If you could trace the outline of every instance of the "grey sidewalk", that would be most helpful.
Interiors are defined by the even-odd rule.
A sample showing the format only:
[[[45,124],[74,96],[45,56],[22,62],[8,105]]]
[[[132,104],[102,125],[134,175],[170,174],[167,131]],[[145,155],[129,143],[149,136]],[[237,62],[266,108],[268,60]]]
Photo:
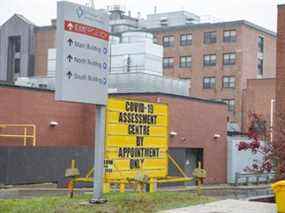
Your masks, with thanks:
[[[162,213],[276,213],[276,205],[274,204],[258,202],[254,202],[237,200],[221,200],[223,201],[219,201],[207,204],[200,205],[183,208],[174,209],[161,212]]]

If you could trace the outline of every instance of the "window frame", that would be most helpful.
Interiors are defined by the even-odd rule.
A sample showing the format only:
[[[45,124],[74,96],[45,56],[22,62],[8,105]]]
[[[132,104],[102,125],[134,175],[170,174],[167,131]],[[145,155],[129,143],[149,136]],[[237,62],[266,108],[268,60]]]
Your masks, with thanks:
[[[182,68],[191,68],[192,66],[192,56],[180,56],[179,59],[179,67]],[[186,62],[182,63],[182,58],[185,58],[186,60],[184,61]],[[189,61],[187,60],[189,58],[191,59]]]
[[[264,70],[264,60],[260,58],[258,58],[257,61],[257,74],[263,76]]]
[[[174,35],[165,35],[167,36],[163,36],[162,41],[162,45],[164,48],[173,47],[174,47],[175,39]],[[165,39],[167,39],[168,37],[168,41],[165,41]],[[170,39],[171,38],[173,39]]]
[[[181,34],[180,37],[180,46],[191,46],[192,44],[192,33],[184,33],[186,34]],[[187,35],[188,36],[191,36],[191,39],[187,39]],[[181,38],[184,37],[185,35],[186,39],[184,40]]]
[[[235,112],[236,102],[235,104],[235,99],[223,99],[223,102],[227,104],[228,112]],[[234,104],[229,104],[232,103]]]
[[[206,76],[204,77],[203,78],[203,89],[215,89],[216,85],[216,77],[212,76]],[[207,79],[210,81],[208,83],[204,81]],[[213,82],[211,81],[214,80]]]
[[[174,58],[172,57],[164,57],[163,60],[163,69],[169,69],[174,68]],[[172,58],[172,63],[169,63],[169,59],[170,61]],[[168,61],[168,63],[165,63],[166,58]]]
[[[235,29],[230,29],[228,30],[224,30],[223,33],[223,42],[226,43],[233,43],[237,41],[237,30]],[[224,33],[229,32],[229,36],[224,35],[226,34]],[[232,34],[232,32],[235,32],[235,35],[234,36],[230,34]]]
[[[204,44],[212,44],[217,43],[217,31],[207,31],[209,32],[204,32]],[[213,33],[215,36],[212,36]]]
[[[222,78],[222,82],[223,88],[230,89],[235,89],[236,85],[236,81],[235,76],[223,76]],[[226,82],[225,83],[225,79],[230,79]],[[233,79],[233,81],[230,80]]]
[[[228,53],[224,53],[223,56],[223,65],[226,66],[235,65],[236,63],[236,53],[234,52],[230,52]],[[226,54],[227,55],[229,55],[229,59],[225,59]],[[234,55],[234,59],[231,59],[231,55]]]
[[[21,73],[21,59],[19,58],[15,58],[14,61],[14,66],[13,70],[14,68],[13,72],[14,74],[18,74]]]
[[[205,67],[212,66],[216,66],[217,62],[217,55],[215,54],[204,54],[203,57],[203,66]],[[215,56],[215,60],[210,59],[212,58],[210,57]],[[209,57],[209,60],[204,59],[207,57]],[[207,63],[205,62],[210,61]]]
[[[264,53],[264,48],[265,38],[263,36],[259,35],[258,38],[258,52],[263,53]]]

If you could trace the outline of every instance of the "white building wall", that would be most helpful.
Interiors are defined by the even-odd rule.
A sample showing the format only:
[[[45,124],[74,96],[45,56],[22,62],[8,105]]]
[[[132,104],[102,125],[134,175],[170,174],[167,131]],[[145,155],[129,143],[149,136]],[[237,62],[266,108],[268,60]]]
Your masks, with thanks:
[[[244,170],[248,167],[251,167],[254,162],[254,160],[258,160],[257,165],[263,158],[263,156],[259,153],[253,154],[250,150],[246,151],[243,150],[241,151],[238,150],[238,146],[241,141],[248,142],[249,142],[249,138],[240,136],[231,136],[229,137],[228,138],[228,149],[227,170],[227,179],[228,183],[233,184],[235,183],[235,174],[238,173],[249,173]],[[253,182],[256,181],[256,178],[252,178],[248,180]],[[238,182],[245,182],[245,180],[241,180]],[[262,178],[260,178],[260,181],[262,181]]]
[[[162,64],[163,50],[162,46],[157,45],[153,43],[152,36],[151,34],[142,32],[135,32],[123,34],[122,43],[116,44],[111,45],[111,73],[141,72],[148,74],[152,74],[162,76],[163,74]]]

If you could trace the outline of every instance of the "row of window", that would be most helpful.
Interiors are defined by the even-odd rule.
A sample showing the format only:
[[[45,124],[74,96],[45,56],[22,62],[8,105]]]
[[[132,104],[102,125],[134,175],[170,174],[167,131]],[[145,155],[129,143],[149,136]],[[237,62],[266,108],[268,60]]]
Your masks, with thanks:
[[[236,61],[236,53],[227,53],[223,54],[223,65],[235,65]],[[192,56],[181,56],[179,59],[179,67],[182,68],[191,68],[192,66]],[[203,65],[206,66],[216,66],[216,54],[208,54],[203,56]],[[163,59],[163,68],[173,68],[174,66],[174,58],[172,57],[166,57],[164,58]]]
[[[203,88],[206,89],[214,89],[216,86],[216,77],[204,77],[203,80]],[[235,77],[233,76],[225,76],[222,78],[223,82],[223,88],[235,88]]]
[[[236,30],[225,30],[223,33],[223,42],[225,43],[229,43],[236,42],[237,38]],[[216,31],[213,31],[209,32],[204,32],[204,44],[209,44],[218,42],[217,41],[217,33]],[[188,46],[192,45],[192,33],[187,33],[189,34],[181,34],[180,37],[180,46]],[[163,47],[173,47],[175,44],[175,37],[172,35],[168,35],[163,37],[163,42],[162,40]]]

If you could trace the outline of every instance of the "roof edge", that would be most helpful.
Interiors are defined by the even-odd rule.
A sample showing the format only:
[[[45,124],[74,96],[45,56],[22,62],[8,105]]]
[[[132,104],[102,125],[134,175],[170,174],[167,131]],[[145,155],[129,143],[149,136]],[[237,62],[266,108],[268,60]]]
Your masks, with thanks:
[[[206,99],[195,97],[180,95],[172,94],[168,93],[156,92],[131,92],[129,93],[109,93],[109,95],[114,96],[124,95],[128,96],[133,95],[160,95],[173,97],[186,99],[198,101],[206,103],[219,104],[225,105],[227,104],[221,101],[218,101]],[[38,88],[27,87],[15,85],[11,83],[0,81],[0,87],[7,87],[19,89],[23,89],[37,91],[50,92],[54,93],[55,91],[50,89]]]

